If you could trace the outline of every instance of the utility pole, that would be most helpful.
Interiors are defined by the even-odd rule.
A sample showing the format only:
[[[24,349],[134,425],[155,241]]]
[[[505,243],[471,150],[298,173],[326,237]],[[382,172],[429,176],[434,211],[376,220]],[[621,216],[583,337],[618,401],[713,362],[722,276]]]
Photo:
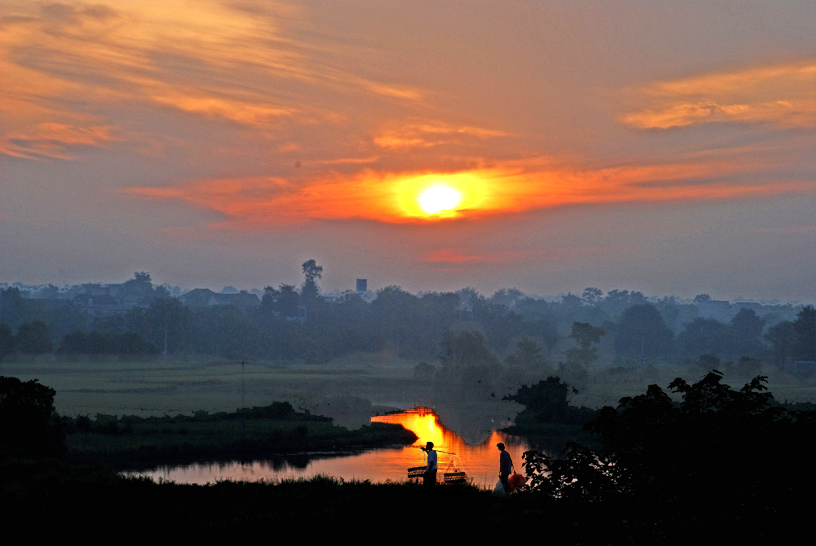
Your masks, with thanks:
[[[244,384],[245,372],[244,374],[246,361],[243,360],[240,362],[241,366],[241,394],[242,402],[241,406],[242,422],[242,439],[245,435],[245,393]]]
[[[644,342],[645,334],[641,333],[641,340],[640,361],[641,369],[645,369],[645,360],[646,362],[644,351],[645,346]]]

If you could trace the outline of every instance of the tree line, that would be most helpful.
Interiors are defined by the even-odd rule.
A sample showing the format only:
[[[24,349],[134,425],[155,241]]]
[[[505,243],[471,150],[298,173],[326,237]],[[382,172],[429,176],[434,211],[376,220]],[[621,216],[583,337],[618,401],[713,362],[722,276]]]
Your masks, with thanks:
[[[148,273],[139,272],[124,285],[139,304],[122,313],[95,317],[67,299],[57,302],[26,298],[17,287],[0,290],[0,358],[13,354],[33,355],[51,353],[67,357],[79,355],[182,355],[195,354],[237,358],[278,359],[322,362],[355,352],[376,352],[388,350],[401,357],[438,362],[444,355],[446,334],[467,329],[483,335],[485,347],[504,358],[515,353],[523,345],[533,343],[544,358],[576,373],[593,365],[602,356],[606,367],[639,367],[679,362],[697,363],[709,369],[726,365],[753,370],[761,361],[784,370],[797,360],[816,360],[816,312],[812,306],[802,307],[792,321],[770,313],[761,317],[752,309],[742,309],[728,322],[697,316],[695,305],[682,304],[672,297],[651,300],[638,291],[586,289],[581,296],[568,294],[553,302],[529,296],[514,289],[504,289],[487,298],[469,287],[455,292],[412,294],[395,285],[381,288],[371,303],[353,291],[327,301],[318,285],[324,270],[313,259],[303,263],[303,284],[267,286],[258,306],[241,308],[231,305],[188,307],[162,287],[153,285]],[[708,296],[700,295],[695,303],[704,302]]]

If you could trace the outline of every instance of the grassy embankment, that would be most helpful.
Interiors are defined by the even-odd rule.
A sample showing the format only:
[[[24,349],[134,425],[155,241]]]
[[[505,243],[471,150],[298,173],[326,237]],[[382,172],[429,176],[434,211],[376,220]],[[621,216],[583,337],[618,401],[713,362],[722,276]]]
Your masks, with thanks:
[[[399,426],[376,422],[354,430],[335,425],[327,418],[294,411],[288,403],[277,403],[261,408],[252,408],[242,412],[208,414],[204,412],[197,412],[192,416],[180,415],[173,417],[117,417],[100,415],[94,420],[84,417],[63,420],[69,459],[73,461],[103,463],[118,469],[132,469],[197,462],[270,459],[284,454],[324,451],[341,452],[393,445],[407,445],[416,440],[416,435]]]
[[[98,415],[95,420],[85,417],[63,418],[69,461],[103,463],[117,469],[133,469],[198,462],[269,459],[284,454],[324,451],[340,452],[392,445],[406,445],[415,441],[416,436],[398,425],[375,423],[353,430],[335,425],[327,418],[294,411],[288,403],[276,403],[269,406],[230,413],[215,413],[197,412],[192,416],[180,415],[173,417],[122,417]]]

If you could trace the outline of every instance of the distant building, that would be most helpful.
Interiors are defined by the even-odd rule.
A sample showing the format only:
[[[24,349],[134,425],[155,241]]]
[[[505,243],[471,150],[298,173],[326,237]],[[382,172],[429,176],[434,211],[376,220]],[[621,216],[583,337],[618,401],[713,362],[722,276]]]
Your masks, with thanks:
[[[356,292],[360,293],[364,293],[367,292],[367,279],[357,279],[356,282]]]
[[[729,301],[719,300],[710,300],[706,301],[701,301],[697,303],[698,316],[704,318],[717,320],[721,322],[728,322],[732,317],[731,305]]]
[[[180,296],[179,299],[184,305],[190,308],[201,308],[226,305],[233,305],[242,309],[254,308],[260,306],[260,300],[257,295],[244,291],[237,293],[217,293],[207,289],[193,289]]]
[[[72,301],[75,306],[83,311],[96,316],[101,316],[119,314],[125,313],[131,310],[135,305],[131,302],[125,302],[120,298],[109,294],[103,293],[92,294],[90,293],[84,293],[75,297]]]
[[[108,284],[96,283],[88,283],[80,285],[80,290],[83,295],[100,296],[105,295],[114,296],[118,296],[123,286],[123,283]]]
[[[735,301],[732,305],[738,310],[744,309],[748,310],[752,310],[758,315],[762,314],[766,310],[765,306],[761,303],[756,301]]]

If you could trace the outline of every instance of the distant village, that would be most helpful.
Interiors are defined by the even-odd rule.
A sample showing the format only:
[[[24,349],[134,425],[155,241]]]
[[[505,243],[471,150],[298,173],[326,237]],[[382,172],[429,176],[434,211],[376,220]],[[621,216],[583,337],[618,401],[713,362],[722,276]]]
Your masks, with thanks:
[[[0,282],[0,290],[17,289],[22,297],[35,300],[46,305],[63,305],[68,302],[78,309],[95,316],[122,314],[139,307],[147,307],[155,297],[156,290],[165,295],[177,299],[186,307],[194,309],[222,306],[234,306],[243,310],[260,307],[265,290],[258,289],[240,290],[230,285],[217,292],[207,288],[183,289],[177,286],[157,285],[149,292],[145,286],[152,284],[149,273],[137,272],[131,281],[119,283],[88,283],[58,287],[54,284],[36,285],[27,285],[19,282],[11,283]],[[367,279],[357,279],[353,293],[369,303],[376,298],[376,292],[367,290]],[[327,302],[333,302],[349,294],[352,290],[320,293],[320,297]]]
[[[136,355],[214,356],[323,363],[353,353],[388,353],[420,362],[419,375],[437,373],[426,362],[449,362],[465,344],[469,355],[481,354],[483,362],[530,370],[544,366],[577,385],[591,368],[626,369],[680,365],[757,372],[765,368],[808,375],[816,374],[816,312],[811,304],[758,301],[725,301],[701,293],[689,301],[672,296],[653,297],[631,290],[587,288],[580,293],[548,297],[526,294],[516,289],[502,289],[487,297],[470,287],[453,292],[410,293],[393,284],[372,290],[366,278],[360,278],[345,291],[325,292],[318,286],[324,269],[312,259],[303,264],[304,281],[298,286],[288,284],[248,290],[227,287],[218,292],[205,288],[183,289],[153,282],[149,272],[135,272],[133,278],[121,283],[89,283],[71,286],[0,284],[0,356],[50,354],[62,358],[109,354],[132,358]]]
[[[23,297],[37,300],[46,304],[62,305],[69,300],[75,307],[95,316],[101,316],[128,312],[135,307],[147,307],[154,296],[132,287],[133,280],[120,283],[87,283],[76,285],[57,286],[53,284],[37,285],[27,285],[19,282],[11,283],[0,282],[0,289],[17,288]],[[727,323],[743,309],[754,311],[757,316],[776,322],[795,319],[799,310],[810,302],[791,302],[740,300],[731,301],[711,299],[708,295],[702,294],[688,301],[674,296],[644,297],[644,301],[654,303],[670,299],[674,304],[683,308],[681,324],[698,317]],[[240,290],[230,285],[217,292],[207,288],[186,289],[163,284],[155,287],[171,297],[176,298],[187,307],[193,309],[221,306],[234,306],[245,310],[260,307],[265,290],[256,288]],[[586,292],[581,296],[570,294],[554,296],[542,296],[525,294],[515,289],[497,291],[492,298],[512,309],[513,301],[507,301],[507,294],[557,303],[572,298],[579,298],[584,305],[593,302]],[[328,302],[334,302],[352,293],[370,303],[376,299],[377,292],[368,289],[368,279],[357,279],[355,286],[343,291],[320,292],[319,297]],[[149,273],[136,273],[135,279],[139,281],[140,277],[150,283]],[[467,288],[458,292],[465,293],[474,290]],[[591,292],[598,289],[587,288]]]

